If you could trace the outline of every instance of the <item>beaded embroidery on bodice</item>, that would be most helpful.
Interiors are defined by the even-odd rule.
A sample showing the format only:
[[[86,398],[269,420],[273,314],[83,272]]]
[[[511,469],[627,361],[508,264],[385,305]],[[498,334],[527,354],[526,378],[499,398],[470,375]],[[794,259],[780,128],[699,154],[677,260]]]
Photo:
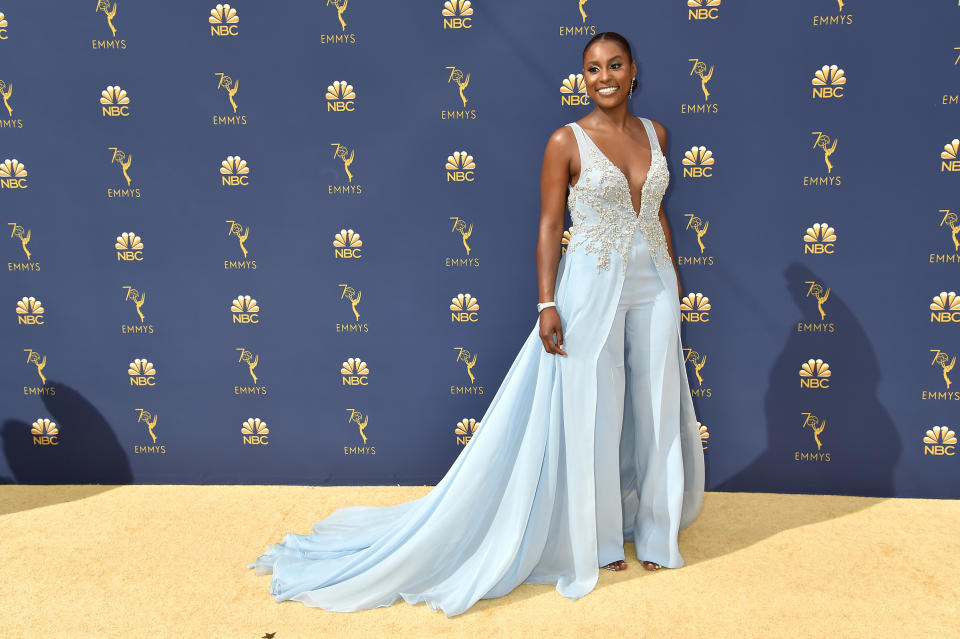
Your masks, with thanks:
[[[605,156],[581,127],[575,122],[568,124],[575,130],[578,146],[584,145],[585,153],[581,152],[581,170],[577,183],[569,188],[567,202],[573,223],[568,252],[582,245],[586,253],[598,253],[597,269],[610,270],[610,252],[615,251],[621,255],[622,269],[625,274],[633,236],[639,227],[647,241],[654,264],[671,265],[670,258],[662,228],[659,221],[659,211],[661,200],[669,182],[669,172],[665,156],[661,152],[652,125],[641,117],[651,148],[651,164],[641,191],[641,205],[639,213],[634,211],[628,180],[622,171]],[[585,165],[584,156],[589,160]]]

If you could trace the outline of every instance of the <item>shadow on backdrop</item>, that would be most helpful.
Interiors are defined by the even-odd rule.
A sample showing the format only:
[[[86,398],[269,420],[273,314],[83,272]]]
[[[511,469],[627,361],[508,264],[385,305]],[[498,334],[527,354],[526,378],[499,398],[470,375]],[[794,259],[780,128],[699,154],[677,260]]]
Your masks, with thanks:
[[[766,492],[854,495],[876,497],[891,497],[894,493],[893,478],[894,466],[901,454],[902,443],[891,418],[877,394],[881,373],[875,353],[865,332],[842,298],[832,292],[822,306],[827,316],[821,319],[815,295],[811,294],[809,281],[829,285],[804,265],[793,262],[784,272],[788,288],[804,322],[834,324],[835,334],[799,334],[796,323],[792,324],[783,349],[773,364],[764,401],[768,448],[749,465],[718,486],[721,491],[756,491],[759,486]],[[811,359],[823,358],[837,374],[830,378],[831,388],[821,390],[800,388],[800,366]],[[844,486],[842,493],[836,486]]]
[[[0,514],[4,514],[82,498],[108,490],[113,486],[92,486],[88,484],[133,484],[133,477],[128,458],[105,417],[87,400],[74,389],[61,382],[48,380],[48,385],[56,387],[56,395],[41,396],[51,420],[57,424],[60,432],[58,445],[35,445],[30,432],[32,424],[17,420],[5,420],[0,433],[4,454],[14,477],[0,477],[0,483],[33,484],[87,484],[87,486],[71,486],[55,491],[49,489],[16,493],[17,497],[0,499]]]

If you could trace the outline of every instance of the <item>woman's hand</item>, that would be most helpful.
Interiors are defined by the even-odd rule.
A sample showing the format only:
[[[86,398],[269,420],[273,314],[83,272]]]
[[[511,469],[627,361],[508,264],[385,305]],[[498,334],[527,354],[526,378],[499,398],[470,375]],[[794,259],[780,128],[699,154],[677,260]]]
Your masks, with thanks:
[[[563,348],[563,337],[561,321],[558,313],[556,307],[548,307],[541,312],[539,318],[539,328],[540,336],[546,352],[553,354],[567,355]],[[556,335],[556,342],[553,340]]]

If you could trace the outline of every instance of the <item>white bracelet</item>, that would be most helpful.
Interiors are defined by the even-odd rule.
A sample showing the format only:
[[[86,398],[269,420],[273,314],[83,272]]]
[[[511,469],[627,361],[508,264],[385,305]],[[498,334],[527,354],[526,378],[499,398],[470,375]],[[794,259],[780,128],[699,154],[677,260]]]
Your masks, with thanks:
[[[537,304],[538,315],[541,312],[546,308],[551,307],[556,307],[556,303],[553,301],[550,302],[540,303]]]

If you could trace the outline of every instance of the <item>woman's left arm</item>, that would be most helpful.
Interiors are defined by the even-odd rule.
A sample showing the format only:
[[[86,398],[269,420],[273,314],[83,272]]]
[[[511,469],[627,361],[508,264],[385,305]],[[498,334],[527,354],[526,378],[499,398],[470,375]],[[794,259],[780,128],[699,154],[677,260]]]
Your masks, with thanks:
[[[659,220],[661,225],[672,264],[675,271],[678,288],[678,298],[683,298],[683,290],[680,279],[677,261],[674,252],[671,235],[669,227],[662,201],[661,202],[659,212]],[[664,126],[655,120],[651,120],[658,138],[661,149],[664,153],[667,148],[667,134]]]

